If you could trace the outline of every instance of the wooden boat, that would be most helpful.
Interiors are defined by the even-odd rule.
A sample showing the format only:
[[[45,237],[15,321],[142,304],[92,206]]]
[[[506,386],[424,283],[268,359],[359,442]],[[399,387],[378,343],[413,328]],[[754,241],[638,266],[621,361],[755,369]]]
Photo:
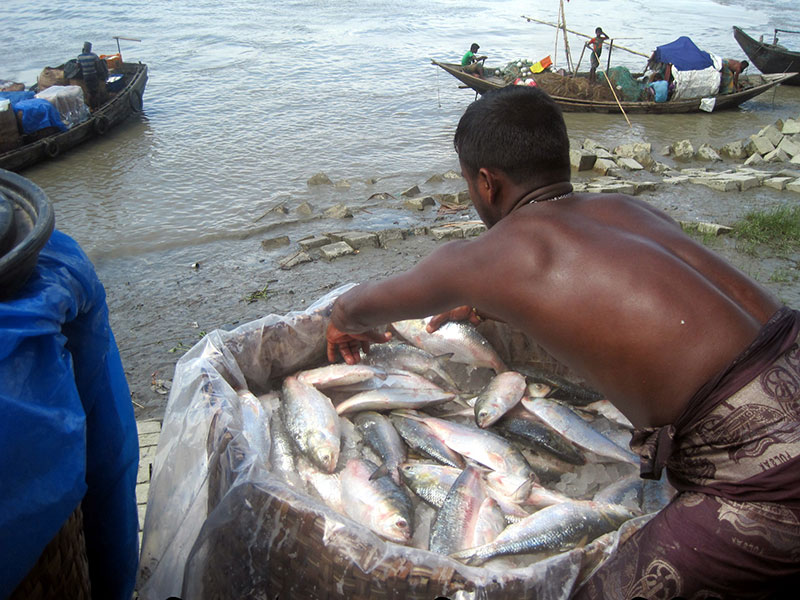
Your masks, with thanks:
[[[682,99],[658,103],[649,101],[624,101],[590,100],[573,98],[550,94],[564,112],[584,112],[621,113],[620,106],[627,113],[650,113],[661,114],[698,112],[702,111],[700,98]],[[734,108],[798,74],[796,73],[751,75],[739,79],[744,88],[741,92],[716,95],[713,111]],[[495,75],[486,75],[483,79],[465,72],[460,64],[439,62],[432,59],[432,63],[454,76],[466,86],[481,94],[510,85],[506,80]]]
[[[775,29],[773,43],[766,43],[755,39],[746,34],[741,28],[733,26],[733,34],[735,39],[752,63],[763,73],[768,74],[777,73],[800,72],[800,51],[791,51],[777,43],[777,32],[786,30]],[[800,85],[800,75],[797,75],[783,82],[789,85]],[[798,32],[786,32],[791,33],[800,33]]]
[[[148,66],[142,63],[122,62],[111,74],[122,75],[120,91],[109,93],[110,99],[93,111],[88,119],[63,132],[59,132],[27,143],[15,148],[0,154],[0,168],[12,171],[20,171],[41,161],[56,158],[76,146],[96,136],[100,136],[126,119],[132,114],[142,109],[144,91],[147,80]]]

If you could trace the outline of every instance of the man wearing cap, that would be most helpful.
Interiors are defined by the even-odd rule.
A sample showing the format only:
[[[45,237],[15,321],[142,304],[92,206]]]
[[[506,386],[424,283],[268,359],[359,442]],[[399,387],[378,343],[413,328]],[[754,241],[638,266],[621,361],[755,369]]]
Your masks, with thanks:
[[[83,51],[77,58],[78,63],[88,92],[87,104],[93,109],[100,105],[104,99],[105,93],[105,83],[108,73],[106,64],[96,54],[92,52],[92,44],[86,41],[83,46]]]

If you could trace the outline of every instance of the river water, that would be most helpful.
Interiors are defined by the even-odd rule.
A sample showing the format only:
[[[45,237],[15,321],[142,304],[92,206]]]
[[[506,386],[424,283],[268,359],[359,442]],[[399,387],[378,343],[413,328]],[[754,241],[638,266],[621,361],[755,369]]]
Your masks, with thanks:
[[[486,0],[408,0],[397,5],[373,0],[206,1],[171,0],[101,3],[84,0],[51,0],[45,4],[21,0],[3,2],[3,78],[32,84],[42,67],[56,65],[76,55],[85,39],[93,42],[96,53],[116,52],[115,35],[142,40],[121,42],[125,60],[146,62],[151,70],[142,112],[99,140],[22,173],[42,187],[55,204],[57,227],[79,240],[103,274],[115,270],[115,259],[142,255],[157,263],[168,249],[202,248],[205,243],[291,228],[285,215],[268,211],[281,203],[291,207],[307,200],[318,212],[338,202],[361,207],[374,192],[397,193],[458,165],[451,140],[459,116],[475,95],[459,87],[456,80],[431,64],[429,58],[454,61],[476,40],[492,67],[522,58],[537,60],[549,54],[564,66],[563,47],[555,54],[555,29],[523,19],[522,15],[555,22],[559,3]],[[574,0],[565,4],[568,28],[588,33],[599,25],[621,45],[648,54],[658,45],[687,34],[703,48],[723,56],[745,58],[732,36],[733,24],[756,36],[800,21],[796,0],[672,0],[660,3],[631,0]],[[566,114],[571,140],[591,137],[609,145],[641,139],[659,144],[685,138],[717,145],[746,136],[777,118],[800,114],[800,88],[780,88],[727,113],[631,117],[631,128],[621,116]],[[350,187],[309,187],[305,181],[319,171],[336,181],[349,180]],[[641,71],[646,59],[616,49],[613,62]],[[372,223],[396,218],[372,209]],[[570,36],[575,61],[583,40]]]

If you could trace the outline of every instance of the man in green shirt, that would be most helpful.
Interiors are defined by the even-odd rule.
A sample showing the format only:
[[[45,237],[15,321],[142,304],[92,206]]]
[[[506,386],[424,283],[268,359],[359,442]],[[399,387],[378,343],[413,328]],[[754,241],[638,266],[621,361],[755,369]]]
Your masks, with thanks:
[[[480,46],[474,42],[471,46],[469,51],[464,54],[461,61],[461,65],[464,67],[463,71],[467,73],[474,74],[482,78],[484,73],[483,68],[483,61],[488,57],[484,56],[475,56]]]

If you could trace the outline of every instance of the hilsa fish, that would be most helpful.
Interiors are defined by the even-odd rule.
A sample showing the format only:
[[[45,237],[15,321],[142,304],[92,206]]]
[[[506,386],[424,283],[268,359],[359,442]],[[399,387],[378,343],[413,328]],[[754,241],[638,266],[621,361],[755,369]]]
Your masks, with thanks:
[[[388,477],[371,478],[372,474],[377,470],[378,466],[370,461],[357,458],[353,458],[347,462],[340,475],[342,486],[342,498],[347,515],[386,539],[403,544],[409,544],[413,534],[413,505],[404,490]]]
[[[329,398],[312,386],[304,383],[293,376],[289,376],[284,379],[282,391],[284,402],[284,416],[287,429],[297,447],[313,464],[326,473],[333,473],[338,461],[341,443],[341,433],[339,417]]]
[[[478,526],[481,508],[488,497],[485,486],[480,473],[475,467],[467,466],[458,476],[450,489],[437,513],[431,529],[429,549],[434,552],[447,555],[471,546],[476,536],[475,530]]]
[[[296,374],[297,379],[320,390],[335,387],[356,384],[375,378],[383,380],[387,375],[386,371],[380,367],[361,364],[351,365],[344,363],[337,363],[302,371]]]
[[[406,460],[406,447],[392,423],[388,418],[375,411],[359,412],[353,419],[353,422],[365,442],[380,456],[383,463],[379,471],[387,474],[399,485],[401,481],[398,466]],[[373,474],[373,479],[377,476]]]
[[[634,516],[632,512],[623,506],[598,503],[590,501],[573,500],[546,507],[516,523],[511,524],[490,543],[451,554],[452,557],[469,565],[479,565],[497,556],[547,552],[562,552],[587,544],[601,535],[617,529],[621,524]]]
[[[411,372],[426,377],[434,377],[440,381],[451,391],[455,391],[458,386],[451,376],[443,367],[443,363],[451,358],[451,354],[435,356],[424,350],[413,345],[399,342],[389,342],[389,343],[373,345],[364,360],[365,364],[392,369],[399,369]]]
[[[514,371],[506,371],[495,376],[477,396],[474,406],[475,419],[479,427],[484,428],[490,426],[496,422],[521,400],[527,389],[527,384],[524,376]]]
[[[497,373],[505,372],[507,368],[502,359],[484,336],[480,334],[476,328],[468,323],[449,321],[432,333],[428,333],[426,329],[430,317],[423,319],[411,319],[392,323],[392,328],[407,342],[430,353],[435,356],[451,354],[451,361],[465,364],[475,367],[484,367],[492,369]]]

